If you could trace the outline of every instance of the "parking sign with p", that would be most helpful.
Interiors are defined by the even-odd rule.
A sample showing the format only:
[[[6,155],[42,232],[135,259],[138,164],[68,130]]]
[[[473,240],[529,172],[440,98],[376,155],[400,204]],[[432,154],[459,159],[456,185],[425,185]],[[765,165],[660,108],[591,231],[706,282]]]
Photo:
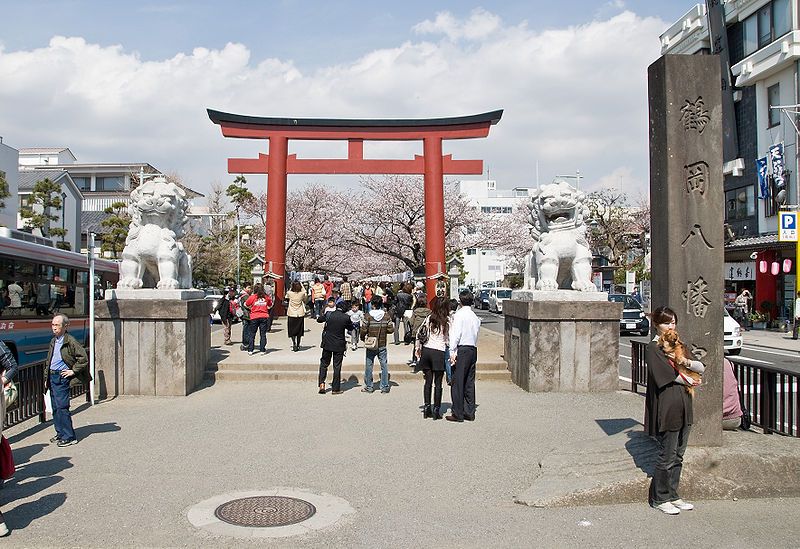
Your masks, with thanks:
[[[798,242],[798,227],[797,212],[779,212],[779,241],[786,242]]]

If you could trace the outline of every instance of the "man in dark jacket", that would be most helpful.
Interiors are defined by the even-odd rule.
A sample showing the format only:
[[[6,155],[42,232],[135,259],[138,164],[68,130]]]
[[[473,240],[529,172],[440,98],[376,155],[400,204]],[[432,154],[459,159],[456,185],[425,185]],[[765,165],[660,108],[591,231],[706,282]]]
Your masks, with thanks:
[[[70,388],[88,383],[91,379],[88,367],[88,357],[85,349],[74,337],[67,333],[69,318],[60,312],[53,317],[51,326],[54,336],[50,343],[47,358],[45,362],[45,390],[49,389],[50,393],[54,425],[57,435],[49,440],[56,443],[60,447],[69,446],[78,443],[73,427],[69,408],[70,404]]]
[[[231,304],[235,302],[234,307],[239,307],[238,303],[235,303],[236,292],[235,288],[231,287],[226,289],[226,293],[220,298],[216,307],[215,311],[219,313],[220,319],[223,326],[224,345],[232,345],[231,336],[231,328],[234,315]]]
[[[345,332],[354,329],[350,318],[344,311],[344,303],[342,302],[332,311],[318,315],[317,322],[325,324],[322,334],[322,354],[319,371],[319,393],[324,395],[328,367],[333,359],[333,367],[332,394],[341,394],[340,384],[341,380],[341,370],[346,344]]]

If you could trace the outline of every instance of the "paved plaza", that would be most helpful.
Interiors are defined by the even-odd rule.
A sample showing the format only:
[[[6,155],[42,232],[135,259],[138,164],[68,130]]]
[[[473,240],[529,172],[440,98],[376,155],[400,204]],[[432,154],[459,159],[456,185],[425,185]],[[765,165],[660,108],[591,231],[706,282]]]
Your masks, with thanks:
[[[542,463],[577,448],[589,454],[642,429],[643,397],[625,391],[603,394],[530,394],[506,381],[479,381],[477,421],[460,424],[421,419],[422,381],[420,376],[395,376],[390,394],[361,394],[361,383],[347,385],[343,395],[317,395],[314,381],[210,382],[186,398],[120,397],[90,407],[82,403],[73,417],[80,444],[63,449],[48,443],[53,427],[30,422],[8,430],[19,471],[1,492],[3,513],[13,534],[2,542],[6,546],[49,547],[239,547],[243,546],[294,547],[625,547],[669,544],[690,547],[791,547],[800,540],[800,498],[697,501],[697,510],[672,518],[648,508],[644,492],[637,504],[536,508],[514,502],[536,482]],[[351,510],[340,514],[332,525],[283,538],[241,537],[214,533],[193,524],[188,516],[196,506],[245,493],[306,493],[317,502],[332,498]],[[796,439],[739,432],[726,433],[726,441],[748,441],[756,446],[767,437],[773,445],[798,444]]]

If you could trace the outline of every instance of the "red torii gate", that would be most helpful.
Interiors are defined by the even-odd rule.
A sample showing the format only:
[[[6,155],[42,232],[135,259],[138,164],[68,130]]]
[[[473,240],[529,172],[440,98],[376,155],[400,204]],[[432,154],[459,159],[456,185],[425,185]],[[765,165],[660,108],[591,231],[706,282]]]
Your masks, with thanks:
[[[265,268],[267,275],[275,279],[277,299],[284,296],[287,174],[401,174],[424,175],[426,294],[432,298],[435,294],[436,280],[446,274],[443,175],[479,175],[483,173],[483,160],[454,160],[451,155],[442,155],[442,140],[487,137],[491,126],[499,122],[503,111],[499,110],[471,116],[430,119],[317,119],[256,117],[226,113],[208,109],[208,115],[212,122],[221,126],[222,136],[233,138],[267,139],[269,143],[268,154],[260,154],[256,159],[228,158],[228,174],[267,174],[267,220],[269,228],[266,235]],[[296,154],[288,154],[289,139],[308,140],[348,140],[348,157],[344,159],[298,159]],[[410,160],[364,159],[362,142],[366,141],[423,141],[423,155]]]

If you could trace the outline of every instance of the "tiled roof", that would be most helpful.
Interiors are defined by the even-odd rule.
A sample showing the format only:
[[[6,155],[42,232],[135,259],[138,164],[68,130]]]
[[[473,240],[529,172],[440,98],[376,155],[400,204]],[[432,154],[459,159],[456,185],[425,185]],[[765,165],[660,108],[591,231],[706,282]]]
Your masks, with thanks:
[[[53,169],[49,170],[23,171],[19,171],[19,176],[18,191],[32,191],[36,183],[41,180],[48,178],[54,182],[68,174],[64,169]]]
[[[779,242],[777,234],[770,234],[757,236],[737,238],[729,242],[724,246],[728,250],[753,250],[767,248],[788,248],[796,246],[794,242]]]
[[[20,154],[56,154],[69,149],[66,147],[58,147],[54,148],[42,147],[35,147],[31,148],[20,148],[19,151]]]
[[[104,228],[101,224],[102,221],[113,215],[100,211],[81,211],[81,232],[84,233],[88,230],[98,233],[102,232]]]

